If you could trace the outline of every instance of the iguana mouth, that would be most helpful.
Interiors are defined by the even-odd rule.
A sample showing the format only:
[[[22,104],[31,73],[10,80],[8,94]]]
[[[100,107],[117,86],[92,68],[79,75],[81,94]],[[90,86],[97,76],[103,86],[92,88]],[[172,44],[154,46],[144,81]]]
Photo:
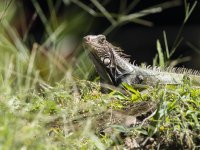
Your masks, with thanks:
[[[89,36],[84,36],[86,37],[83,37],[85,43],[88,43],[90,40]]]

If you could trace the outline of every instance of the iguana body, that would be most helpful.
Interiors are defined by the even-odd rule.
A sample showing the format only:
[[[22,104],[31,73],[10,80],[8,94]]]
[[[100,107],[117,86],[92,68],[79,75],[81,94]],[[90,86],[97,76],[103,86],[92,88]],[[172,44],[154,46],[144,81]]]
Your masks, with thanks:
[[[184,68],[175,68],[169,69],[169,68],[164,71],[161,70],[157,67],[153,67],[155,68],[149,67],[143,68],[130,63],[128,62],[126,57],[127,55],[123,53],[123,50],[118,47],[113,46],[112,44],[107,41],[105,36],[103,35],[89,35],[85,37],[84,38],[84,42],[85,48],[89,50],[89,53],[94,63],[96,69],[100,76],[102,82],[108,84],[110,84],[116,86],[120,85],[122,82],[126,82],[130,85],[145,85],[154,86],[158,84],[183,84],[184,77],[185,77],[189,78],[192,85],[196,86],[200,86],[200,79],[199,72],[197,71],[188,70]]]

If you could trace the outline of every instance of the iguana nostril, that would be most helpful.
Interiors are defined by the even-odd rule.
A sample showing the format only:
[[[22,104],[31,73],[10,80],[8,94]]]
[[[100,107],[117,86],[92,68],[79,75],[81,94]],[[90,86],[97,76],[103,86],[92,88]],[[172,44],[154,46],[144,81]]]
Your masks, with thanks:
[[[90,41],[90,37],[88,36],[86,36],[83,38],[86,43],[89,43]]]

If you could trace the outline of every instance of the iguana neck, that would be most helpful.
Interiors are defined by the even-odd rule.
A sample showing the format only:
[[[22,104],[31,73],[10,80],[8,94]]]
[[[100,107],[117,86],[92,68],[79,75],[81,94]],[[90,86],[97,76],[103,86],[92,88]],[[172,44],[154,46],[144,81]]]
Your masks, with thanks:
[[[113,57],[113,66],[112,66],[109,68],[110,76],[113,76],[115,80],[116,85],[120,84],[121,83],[123,78],[125,78],[125,77],[130,75],[133,72],[134,68],[133,70],[133,65],[132,65],[125,60],[125,59],[120,57],[116,52],[112,53],[114,54]]]

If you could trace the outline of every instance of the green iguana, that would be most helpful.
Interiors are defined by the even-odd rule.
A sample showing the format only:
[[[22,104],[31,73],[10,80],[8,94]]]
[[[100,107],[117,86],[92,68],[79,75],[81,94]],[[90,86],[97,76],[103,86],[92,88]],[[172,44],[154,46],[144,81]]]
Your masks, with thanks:
[[[107,41],[105,35],[89,35],[84,37],[84,43],[85,49],[88,49],[91,58],[100,77],[102,83],[104,83],[116,86],[120,85],[123,81],[133,86],[136,85],[141,85],[154,86],[158,84],[172,84],[176,85],[179,84],[183,84],[184,77],[190,78],[191,85],[200,86],[200,72],[189,69],[183,68],[168,68],[165,70],[163,70],[158,67],[149,67],[143,68],[133,64],[129,63],[127,56],[129,55],[124,54],[122,49],[113,45]]]

